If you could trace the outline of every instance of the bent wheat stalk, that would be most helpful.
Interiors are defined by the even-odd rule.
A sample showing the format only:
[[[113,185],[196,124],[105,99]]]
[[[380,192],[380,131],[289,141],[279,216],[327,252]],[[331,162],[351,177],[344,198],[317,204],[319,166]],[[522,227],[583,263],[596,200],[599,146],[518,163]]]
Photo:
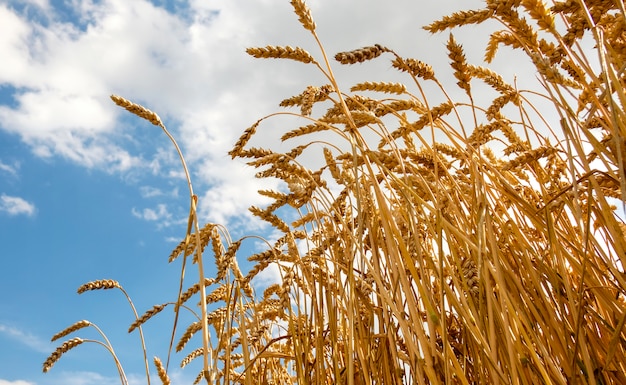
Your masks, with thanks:
[[[207,383],[211,376],[209,360],[209,337],[207,321],[206,294],[203,284],[205,280],[203,261],[200,245],[201,241],[199,236],[200,232],[197,215],[197,197],[194,193],[190,175],[186,162],[178,144],[175,139],[170,133],[160,119],[157,114],[142,106],[127,100],[117,95],[112,95],[111,98],[116,104],[124,108],[130,112],[160,127],[173,144],[180,159],[185,175],[189,191],[190,199],[190,210],[187,228],[185,238],[185,251],[191,239],[193,230],[195,234],[196,256],[199,277],[202,336],[204,353],[203,358],[203,370]],[[166,367],[168,366],[178,319],[180,303],[178,302],[176,308],[175,318]],[[186,258],[186,256],[183,260],[178,299],[182,294],[182,289]]]

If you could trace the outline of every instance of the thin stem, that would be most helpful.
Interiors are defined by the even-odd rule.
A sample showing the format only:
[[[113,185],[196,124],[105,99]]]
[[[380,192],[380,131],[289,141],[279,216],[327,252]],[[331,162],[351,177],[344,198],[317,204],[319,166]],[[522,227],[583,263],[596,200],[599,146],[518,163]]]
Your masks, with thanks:
[[[163,124],[159,125],[173,144],[178,154],[185,173],[190,195],[190,212],[188,226],[185,238],[185,243],[188,244],[191,234],[191,226],[193,225],[195,231],[196,243],[196,253],[199,276],[199,288],[200,296],[201,318],[203,346],[204,353],[203,356],[203,370],[205,378],[209,384],[209,343],[207,317],[206,292],[204,286],[205,276],[201,248],[200,232],[197,215],[197,196],[194,194],[190,175],[182,152],[176,141]],[[169,362],[169,353],[171,353],[171,347],[168,353],[168,364]],[[175,324],[178,318],[178,312],[177,310]],[[179,302],[181,292],[179,292]]]

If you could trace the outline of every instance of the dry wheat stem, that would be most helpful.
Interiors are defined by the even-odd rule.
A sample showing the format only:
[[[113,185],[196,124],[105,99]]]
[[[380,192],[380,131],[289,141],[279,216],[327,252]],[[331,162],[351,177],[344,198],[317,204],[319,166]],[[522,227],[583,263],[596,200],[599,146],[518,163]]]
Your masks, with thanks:
[[[129,295],[117,281],[113,280],[104,279],[89,282],[80,286],[77,291],[80,295],[86,291],[89,291],[103,289],[112,289],[116,288],[120,290],[126,299],[136,319],[140,318],[133,303]],[[148,385],[150,385],[149,364],[148,366],[147,353],[144,335],[140,325],[139,328],[139,333],[143,354],[145,371]],[[104,333],[95,325],[90,325],[96,328],[106,341],[106,346],[112,351],[111,345]]]
[[[217,271],[214,281],[203,278],[183,294],[182,279],[176,309],[199,290],[214,309],[189,326],[176,347],[182,349],[194,334],[210,326],[217,331],[217,347],[210,351],[204,345],[183,358],[182,367],[202,354],[206,362],[196,381],[252,383],[458,383],[626,383],[623,340],[625,279],[619,262],[626,249],[624,232],[607,197],[625,195],[622,108],[624,83],[616,69],[622,55],[623,16],[614,2],[597,0],[557,2],[550,10],[539,0],[488,0],[483,10],[457,12],[424,28],[433,32],[494,20],[506,28],[491,34],[484,54],[488,62],[494,58],[500,43],[529,55],[547,89],[540,94],[563,119],[561,132],[553,128],[539,107],[526,98],[529,92],[508,84],[490,68],[468,65],[462,47],[451,34],[446,47],[456,84],[468,94],[471,103],[453,102],[429,65],[413,58],[402,58],[379,44],[335,55],[344,64],[362,63],[386,52],[393,53],[392,67],[405,74],[419,91],[419,100],[401,83],[364,81],[352,87],[350,95],[341,93],[316,30],[310,11],[302,0],[290,0],[301,25],[313,35],[323,54],[328,85],[307,85],[301,94],[281,101],[281,107],[297,106],[308,125],[286,130],[281,139],[299,138],[287,149],[246,148],[263,118],[244,131],[229,155],[249,160],[259,177],[278,178],[286,187],[259,193],[272,201],[266,208],[252,207],[250,211],[282,234],[248,259],[254,264],[244,277],[237,260],[242,239],[233,242],[226,231],[209,224],[200,231],[193,192],[186,237],[171,255],[194,253],[199,264],[203,250],[211,240]],[[579,41],[594,23],[603,28],[597,49],[614,42],[602,55],[601,72],[585,57]],[[315,59],[299,48],[269,46],[249,49],[251,56],[292,59],[310,64]],[[282,282],[267,288],[260,300],[252,296],[251,279],[272,265],[278,267]],[[487,106],[475,105],[470,90],[471,78],[478,78],[497,93]],[[301,162],[321,144],[323,158],[311,169]],[[114,280],[92,282],[81,291],[120,287]],[[305,135],[331,130],[337,140],[313,140]],[[438,99],[421,88],[422,80],[433,80]],[[140,325],[161,309],[159,304],[135,321]],[[378,93],[408,95],[401,100],[379,98]],[[83,320],[61,332],[69,334],[83,326]],[[555,23],[555,9],[561,9],[564,23]],[[572,100],[583,106],[577,114],[568,104]],[[207,281],[218,287],[207,295]],[[431,138],[419,130],[429,125]],[[454,110],[456,120],[445,117]]]
[[[43,365],[43,372],[45,373],[49,371],[52,367],[61,357],[61,356],[77,346],[86,343],[95,343],[105,348],[111,355],[115,362],[122,385],[128,385],[128,381],[121,364],[109,341],[108,340],[104,343],[100,341],[88,339],[77,338],[73,338],[62,343],[45,361]]]

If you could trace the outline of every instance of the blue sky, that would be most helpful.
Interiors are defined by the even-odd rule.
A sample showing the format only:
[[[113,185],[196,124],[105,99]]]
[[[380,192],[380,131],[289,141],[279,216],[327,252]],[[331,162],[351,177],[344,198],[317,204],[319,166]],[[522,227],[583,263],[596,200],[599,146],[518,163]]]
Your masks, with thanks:
[[[299,45],[317,55],[313,40],[299,25],[288,0],[244,1],[170,0],[0,0],[0,259],[0,385],[119,384],[113,363],[101,347],[86,344],[69,352],[45,375],[41,373],[42,363],[58,344],[48,342],[52,335],[82,318],[100,325],[112,341],[133,384],[145,383],[138,336],[125,333],[133,317],[122,295],[115,291],[76,294],[76,289],[85,282],[106,278],[118,280],[131,295],[140,314],[154,305],[172,300],[176,295],[179,265],[166,263],[170,252],[184,234],[189,202],[177,157],[165,136],[157,128],[117,108],[108,97],[116,93],[155,110],[178,139],[191,167],[202,219],[227,225],[235,238],[247,234],[263,234],[268,231],[246,215],[247,206],[264,203],[255,191],[272,183],[255,181],[252,170],[226,155],[244,129],[276,109],[280,100],[301,92],[307,85],[325,82],[313,69],[294,62],[253,60],[245,52],[246,46]],[[456,9],[478,8],[478,1],[417,2],[413,0],[396,0],[391,7],[378,0],[329,0],[309,2],[321,36],[330,54],[380,42],[403,55],[420,58],[446,71],[445,36],[431,37],[419,27]],[[165,311],[146,325],[149,356],[165,356],[173,315]],[[396,76],[387,60],[362,65],[367,81],[377,72],[383,82]],[[284,122],[268,123],[255,146],[275,143]],[[193,369],[171,372],[175,383],[191,383],[197,372]],[[356,74],[338,69],[337,73],[348,86],[361,80]],[[475,62],[481,58],[483,43],[460,41],[477,49],[467,55]],[[83,330],[76,335],[95,339],[94,332]]]

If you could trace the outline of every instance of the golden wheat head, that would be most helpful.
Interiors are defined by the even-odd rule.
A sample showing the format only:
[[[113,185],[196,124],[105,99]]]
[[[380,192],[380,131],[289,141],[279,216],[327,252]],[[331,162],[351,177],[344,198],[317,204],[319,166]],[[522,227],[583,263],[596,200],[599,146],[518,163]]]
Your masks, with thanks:
[[[124,108],[128,111],[148,121],[157,126],[164,127],[163,123],[158,115],[152,111],[138,104],[132,102],[120,96],[116,95],[111,95],[110,98],[119,106]]]
[[[80,338],[73,338],[65,342],[54,351],[45,361],[43,365],[43,372],[45,373],[49,371],[52,367],[61,357],[65,353],[84,342],[84,340]]]

